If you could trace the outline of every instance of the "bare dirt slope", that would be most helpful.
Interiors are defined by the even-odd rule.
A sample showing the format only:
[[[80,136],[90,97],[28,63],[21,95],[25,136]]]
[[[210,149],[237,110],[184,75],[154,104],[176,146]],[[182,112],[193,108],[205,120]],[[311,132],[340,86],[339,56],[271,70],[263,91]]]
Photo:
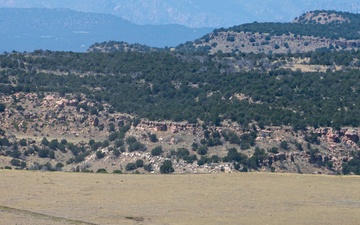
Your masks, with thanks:
[[[352,176],[347,177],[333,176],[258,173],[240,174],[164,175],[132,175],[61,173],[28,172],[22,171],[0,171],[0,213],[0,224],[357,224],[360,218],[360,197],[357,192],[360,182],[360,177]]]

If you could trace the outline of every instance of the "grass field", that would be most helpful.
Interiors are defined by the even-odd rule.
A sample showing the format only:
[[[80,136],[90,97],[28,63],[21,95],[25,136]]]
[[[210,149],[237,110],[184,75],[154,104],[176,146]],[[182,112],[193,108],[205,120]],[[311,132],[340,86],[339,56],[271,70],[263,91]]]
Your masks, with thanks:
[[[0,175],[0,224],[141,224],[358,224],[360,220],[360,196],[358,192],[360,185],[360,177],[352,176],[345,177],[341,176],[302,175],[292,174],[249,173],[196,175],[124,175],[102,174],[59,173],[1,170]]]

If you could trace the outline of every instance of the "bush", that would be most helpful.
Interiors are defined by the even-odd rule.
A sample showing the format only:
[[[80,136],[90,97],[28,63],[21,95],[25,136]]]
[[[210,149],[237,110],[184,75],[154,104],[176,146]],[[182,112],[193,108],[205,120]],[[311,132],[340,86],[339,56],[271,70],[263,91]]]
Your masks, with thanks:
[[[165,160],[161,166],[160,167],[160,173],[164,174],[168,174],[173,172],[175,171],[170,160]]]
[[[64,164],[60,162],[58,162],[55,166],[56,170],[60,171],[62,168],[63,166],[64,168]]]
[[[45,158],[48,157],[49,151],[50,150],[46,148],[42,148],[44,149],[40,149],[38,152],[38,156],[41,158]]]
[[[135,164],[137,168],[143,167],[144,165],[144,164],[143,160],[140,159],[136,161]]]
[[[199,147],[197,151],[198,154],[201,155],[206,155],[208,150],[208,149],[206,145],[202,145],[204,146]]]
[[[272,148],[268,150],[270,152],[275,154],[279,153],[278,148],[276,147],[272,147]]]
[[[57,139],[53,139],[53,141],[52,139],[48,145],[50,149],[55,150],[58,148],[60,144]]]
[[[149,172],[153,171],[151,162],[150,164],[144,165],[144,170],[148,171]]]
[[[99,159],[103,158],[105,156],[105,152],[104,154],[103,152],[99,150],[99,151],[96,152],[96,157]]]
[[[11,165],[14,166],[20,166],[21,165],[21,161],[17,159],[12,159],[10,162]]]
[[[178,148],[176,154],[179,158],[183,158],[189,156],[190,154],[189,150],[185,148]]]
[[[10,146],[11,145],[9,141],[5,136],[4,138],[0,138],[0,146]]]
[[[43,145],[48,146],[49,144],[49,142],[46,137],[44,137],[41,142]]]
[[[97,173],[107,173],[107,170],[105,168],[101,168],[97,170]]]
[[[113,153],[115,157],[119,157],[121,153],[119,150],[120,149],[115,149],[114,148]]]
[[[55,159],[55,152],[52,150],[50,150],[48,155],[50,159]]]
[[[122,174],[122,171],[118,169],[116,170],[114,170],[113,173],[116,174]]]
[[[21,146],[26,146],[27,144],[26,138],[25,140],[24,138],[20,140],[19,143]]]
[[[200,165],[204,165],[207,161],[207,158],[205,157],[200,157],[202,158],[197,161],[197,165],[202,166]]]
[[[183,157],[183,158],[187,163],[191,164],[195,161],[197,160],[197,156],[195,155],[191,155],[187,156]]]
[[[2,103],[0,103],[0,112],[4,112],[6,108],[6,105]]]
[[[158,140],[156,134],[151,134],[147,135],[149,136],[150,141],[156,143],[154,142],[158,142]]]
[[[226,40],[230,42],[234,42],[235,41],[235,37],[233,36],[228,36]]]
[[[114,146],[116,147],[120,147],[124,146],[124,141],[121,139],[117,139],[116,141],[115,139]]]
[[[158,147],[153,148],[151,152],[151,155],[154,156],[160,156],[162,154],[163,150],[161,146],[156,146]]]
[[[288,141],[282,141],[280,144],[280,148],[282,148],[284,150],[289,150],[289,146],[287,142]]]
[[[146,149],[145,145],[139,142],[133,142],[135,143],[130,144],[128,148],[129,152],[136,151],[145,151]]]
[[[235,161],[240,163],[244,163],[248,158],[247,155],[243,154],[238,152],[236,148],[230,148],[228,151],[227,155],[228,156],[224,157],[223,161],[229,161],[227,162]]]
[[[128,136],[130,137],[126,138],[126,142],[129,146],[130,145],[137,142],[137,139],[133,136]]]
[[[135,163],[128,163],[125,168],[127,171],[135,170],[137,167]]]

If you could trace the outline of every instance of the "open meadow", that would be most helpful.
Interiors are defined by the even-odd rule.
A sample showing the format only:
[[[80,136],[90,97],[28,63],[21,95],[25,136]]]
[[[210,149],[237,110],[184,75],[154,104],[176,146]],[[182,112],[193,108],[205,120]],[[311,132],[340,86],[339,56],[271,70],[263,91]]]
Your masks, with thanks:
[[[140,175],[88,174],[80,173],[15,171],[1,170],[0,175],[0,224],[161,224],[357,224],[360,220],[360,196],[358,192],[360,184],[360,177],[354,176],[333,176],[286,174],[251,173],[181,175]]]

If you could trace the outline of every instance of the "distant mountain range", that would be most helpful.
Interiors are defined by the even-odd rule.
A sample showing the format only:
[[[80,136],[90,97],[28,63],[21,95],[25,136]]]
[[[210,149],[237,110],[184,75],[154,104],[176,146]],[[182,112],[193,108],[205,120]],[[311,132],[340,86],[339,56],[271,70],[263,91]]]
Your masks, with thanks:
[[[67,8],[78,11],[111,14],[128,20],[137,24],[178,24],[190,27],[227,27],[255,21],[262,22],[289,22],[296,16],[308,11],[317,10],[328,10],[345,11],[355,13],[360,12],[360,4],[359,0],[280,0],[273,1],[267,0],[254,0],[250,1],[242,0],[180,0],[97,0],[0,0],[0,7],[51,8]]]
[[[89,46],[97,42],[109,41],[110,40],[125,41],[131,43],[140,43],[155,47],[175,46],[186,41],[194,40],[212,31],[214,29],[206,28],[190,28],[180,25],[137,25],[115,16],[107,14],[76,12],[68,9],[50,9],[28,8],[0,8],[0,52],[16,50],[17,51],[32,51],[38,49],[82,52],[87,50]]]

